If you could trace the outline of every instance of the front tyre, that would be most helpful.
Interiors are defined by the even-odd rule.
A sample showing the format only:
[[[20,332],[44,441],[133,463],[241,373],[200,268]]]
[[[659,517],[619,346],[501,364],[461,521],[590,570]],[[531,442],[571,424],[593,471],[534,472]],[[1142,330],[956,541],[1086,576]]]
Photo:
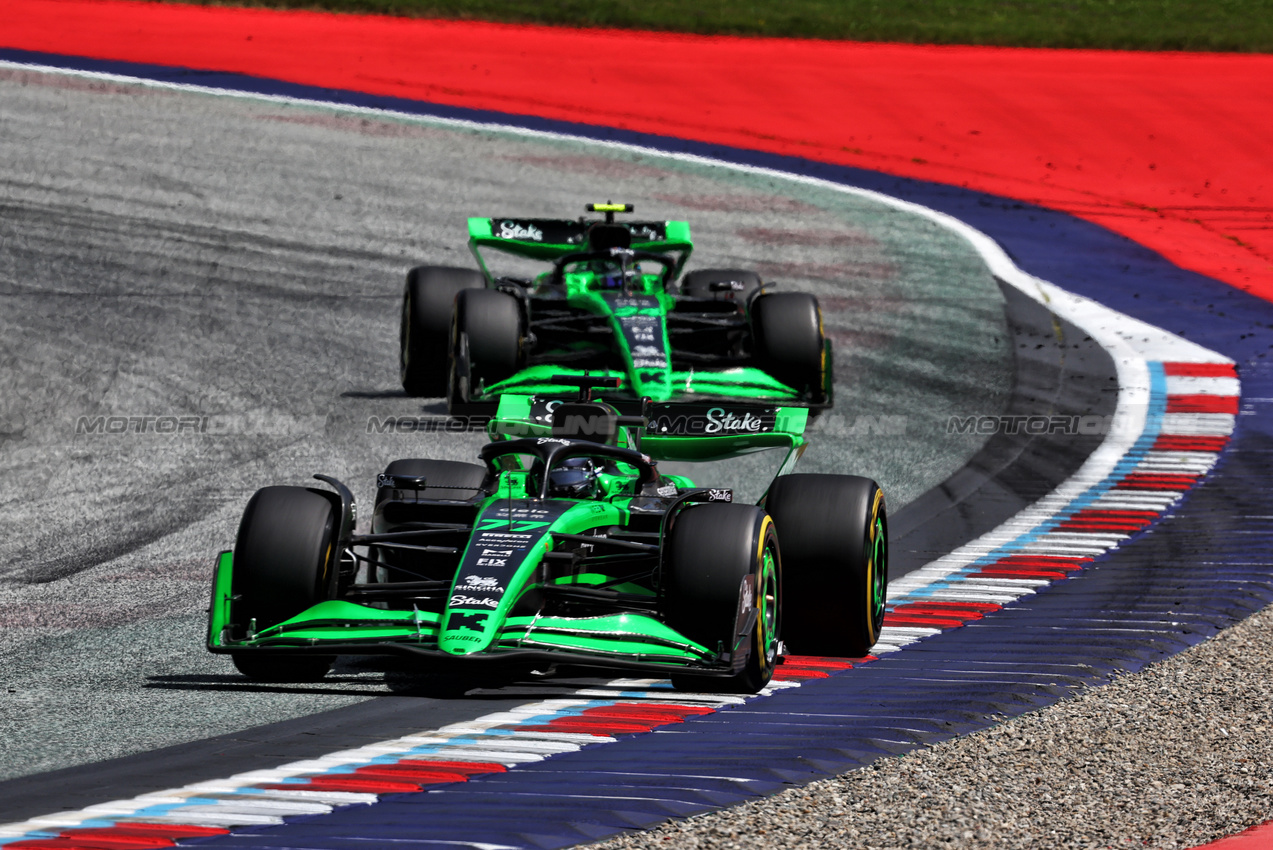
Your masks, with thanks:
[[[783,541],[784,603],[787,616],[783,636],[788,649],[797,654],[864,657],[878,639],[884,621],[888,570],[887,517],[883,492],[874,481],[853,475],[795,474],[777,477],[763,502]]]
[[[253,627],[257,633],[288,619],[331,596],[338,559],[335,549],[338,530],[337,510],[330,499],[319,492],[303,488],[277,486],[260,489],[250,499],[240,523],[233,554],[231,586],[233,623],[240,634]],[[315,681],[327,674],[334,659],[328,656],[274,655],[251,651],[231,653],[236,667],[247,677],[262,681]]]
[[[676,516],[665,547],[662,581],[664,615],[669,626],[707,648],[747,654],[742,670],[726,678],[673,674],[672,683],[678,690],[738,693],[758,693],[770,680],[776,663],[783,616],[782,567],[774,521],[759,507],[740,504],[708,504],[691,506]],[[754,623],[747,629],[754,611]]]
[[[447,386],[450,325],[455,298],[462,290],[484,288],[485,280],[481,272],[471,269],[453,267],[419,266],[408,271],[403,300],[400,330],[400,376],[406,395],[420,397],[439,397],[445,395]]]

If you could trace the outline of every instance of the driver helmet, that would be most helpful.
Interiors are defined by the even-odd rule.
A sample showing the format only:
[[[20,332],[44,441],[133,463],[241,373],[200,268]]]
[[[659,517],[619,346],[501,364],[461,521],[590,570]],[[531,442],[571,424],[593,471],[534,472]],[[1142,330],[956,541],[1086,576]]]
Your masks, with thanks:
[[[585,457],[567,458],[550,471],[548,493],[549,497],[560,498],[587,499],[595,496],[599,488],[596,466],[591,459]]]

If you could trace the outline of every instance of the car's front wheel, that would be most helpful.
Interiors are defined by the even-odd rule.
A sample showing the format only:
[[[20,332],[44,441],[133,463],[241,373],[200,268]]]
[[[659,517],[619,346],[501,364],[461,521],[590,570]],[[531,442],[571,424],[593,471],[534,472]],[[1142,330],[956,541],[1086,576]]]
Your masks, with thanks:
[[[673,674],[671,683],[680,690],[755,694],[769,682],[776,664],[783,617],[781,561],[775,524],[762,508],[740,504],[706,504],[690,506],[676,516],[665,546],[662,580],[663,608],[668,625],[707,649],[747,654],[742,670],[726,678]]]
[[[258,490],[249,501],[239,527],[232,559],[232,618],[238,633],[260,632],[294,616],[331,596],[338,559],[335,549],[338,530],[337,511],[331,500],[320,492],[298,487],[275,486]],[[327,674],[334,659],[329,656],[299,655],[274,655],[251,650],[230,653],[236,666],[247,677],[263,681],[315,681]]]

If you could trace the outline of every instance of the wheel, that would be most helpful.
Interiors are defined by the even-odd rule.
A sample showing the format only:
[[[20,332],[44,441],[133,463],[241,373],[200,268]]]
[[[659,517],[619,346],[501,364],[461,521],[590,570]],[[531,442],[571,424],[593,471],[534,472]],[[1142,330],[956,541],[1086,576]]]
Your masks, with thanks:
[[[785,624],[783,637],[788,649],[799,654],[862,657],[876,644],[884,619],[888,570],[887,516],[883,492],[875,482],[855,475],[797,474],[777,477],[763,503],[775,524],[783,546]]]
[[[826,369],[824,338],[820,311],[816,297],[805,293],[760,294],[752,303],[752,325],[755,355],[761,368],[778,380],[799,391],[820,394],[823,390]]]
[[[741,693],[756,693],[770,681],[776,661],[782,622],[782,570],[775,524],[762,508],[740,504],[708,504],[691,506],[676,516],[665,547],[662,581],[664,613],[669,626],[709,649],[733,650],[749,613],[754,609],[757,615],[755,625],[740,651],[748,652],[744,670],[727,678],[672,675],[673,686],[681,690]]]
[[[457,294],[462,290],[483,288],[486,281],[480,272],[470,269],[450,267],[420,266],[408,271],[403,300],[400,333],[400,365],[402,385],[409,396],[438,397],[445,395],[447,386],[450,324],[453,306]]]
[[[452,358],[448,401],[453,415],[464,411],[457,409],[468,405],[473,394],[481,387],[487,387],[514,374],[523,364],[523,319],[520,304],[513,296],[493,290],[463,290],[456,298],[451,331]]]
[[[761,288],[762,282],[758,274],[752,271],[732,269],[702,269],[687,273],[682,279],[681,292],[686,296],[736,302],[741,312],[753,293]],[[728,289],[720,287],[713,289],[712,284],[733,284]]]
[[[337,511],[331,500],[319,492],[299,487],[267,487],[257,491],[249,501],[240,524],[233,554],[232,590],[234,623],[241,629],[248,629],[254,619],[257,632],[281,622],[330,597],[336,570]],[[334,659],[328,656],[278,655],[244,652],[231,654],[237,668],[250,678],[266,681],[316,681],[327,673]]]

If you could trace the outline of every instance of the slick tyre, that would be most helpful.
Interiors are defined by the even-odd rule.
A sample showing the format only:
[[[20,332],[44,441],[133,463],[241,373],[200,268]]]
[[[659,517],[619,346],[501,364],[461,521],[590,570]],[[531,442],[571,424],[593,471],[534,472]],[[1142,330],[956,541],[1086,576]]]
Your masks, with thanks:
[[[818,395],[822,394],[828,367],[820,309],[816,297],[806,293],[772,293],[759,295],[752,303],[751,318],[755,357],[760,367],[776,379],[801,392]]]
[[[484,276],[476,270],[452,267],[420,266],[408,271],[403,299],[400,332],[400,378],[407,395],[418,397],[440,397],[446,394],[448,374],[449,337],[453,306],[457,294],[463,290],[484,288]]]
[[[741,312],[754,293],[760,290],[762,282],[758,274],[752,271],[733,269],[702,269],[687,273],[682,279],[681,291],[684,296],[735,302]]]
[[[863,657],[877,641],[884,621],[888,568],[887,516],[883,493],[875,482],[858,476],[814,474],[781,475],[771,486],[764,503],[783,542],[784,591],[784,643],[795,654]]]
[[[337,560],[335,549],[338,526],[337,511],[331,500],[319,492],[298,487],[275,486],[259,490],[250,498],[240,524],[233,555],[232,592],[232,617],[240,635],[254,622],[257,633],[277,624],[330,597]],[[249,678],[264,681],[315,681],[327,674],[334,659],[328,656],[298,655],[275,655],[248,651],[231,654],[236,667]]]
[[[672,675],[672,684],[680,690],[755,694],[770,681],[776,662],[783,617],[781,561],[774,521],[759,507],[740,504],[693,505],[677,515],[668,537],[663,565],[662,585],[664,612],[668,625],[708,649],[746,653],[744,668],[728,677]],[[756,614],[750,630],[745,630],[753,610]]]
[[[513,296],[494,290],[463,290],[456,298],[450,336],[452,353],[448,399],[452,415],[465,413],[477,394],[484,388],[511,376],[522,366],[524,330],[521,306]]]

